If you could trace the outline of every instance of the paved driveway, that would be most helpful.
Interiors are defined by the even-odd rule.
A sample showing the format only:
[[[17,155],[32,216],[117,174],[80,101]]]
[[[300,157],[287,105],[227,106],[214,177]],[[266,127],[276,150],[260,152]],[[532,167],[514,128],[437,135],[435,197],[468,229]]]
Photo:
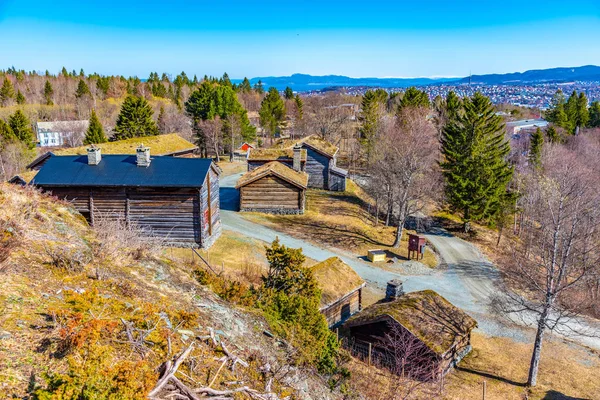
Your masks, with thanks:
[[[221,178],[221,215],[224,228],[266,242],[272,242],[277,236],[287,247],[302,248],[305,255],[318,261],[337,256],[349,265],[364,279],[383,293],[387,282],[394,278],[403,279],[405,290],[412,291],[427,289],[435,290],[451,302],[467,312],[477,320],[481,331],[491,336],[509,337],[517,341],[532,342],[533,330],[523,326],[525,323],[521,320],[510,321],[491,312],[488,306],[492,295],[499,292],[500,275],[494,266],[482,256],[475,246],[440,229],[434,230],[424,235],[440,254],[443,264],[440,268],[423,274],[409,275],[387,271],[375,266],[356,254],[333,248],[324,248],[314,244],[247,220],[238,213],[239,193],[234,187],[242,173]],[[600,339],[592,337],[576,337],[577,342],[600,349]]]

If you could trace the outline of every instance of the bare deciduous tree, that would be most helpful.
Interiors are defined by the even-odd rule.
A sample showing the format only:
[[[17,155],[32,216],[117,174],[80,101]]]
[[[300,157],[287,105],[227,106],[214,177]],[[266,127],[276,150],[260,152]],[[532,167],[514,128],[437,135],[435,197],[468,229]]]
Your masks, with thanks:
[[[600,232],[600,184],[597,163],[584,154],[569,149],[565,146],[554,146],[544,153],[541,169],[532,170],[524,177],[523,204],[527,205],[521,236],[521,246],[514,252],[513,261],[506,271],[508,277],[520,289],[518,294],[510,292],[495,301],[503,312],[516,313],[524,320],[537,326],[537,330],[528,378],[528,386],[536,385],[543,340],[546,331],[555,331],[562,334],[591,334],[587,327],[576,318],[590,305],[583,302],[578,304],[568,303],[569,296],[591,282],[598,275]]]

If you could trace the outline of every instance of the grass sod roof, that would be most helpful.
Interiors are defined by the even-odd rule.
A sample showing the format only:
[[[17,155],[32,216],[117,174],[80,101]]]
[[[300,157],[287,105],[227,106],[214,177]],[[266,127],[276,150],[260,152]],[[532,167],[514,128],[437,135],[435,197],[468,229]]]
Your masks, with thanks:
[[[270,148],[268,149],[248,149],[248,160],[253,161],[272,161],[286,159],[293,160],[293,149],[291,148],[282,149],[274,148]],[[307,157],[307,152],[303,149],[301,152],[301,161],[306,161]]]
[[[315,135],[311,135],[301,140],[300,142],[305,144],[319,152],[320,152],[330,157],[334,157],[338,150],[338,147],[332,144],[325,140],[320,138]]]
[[[322,293],[321,298],[321,308],[325,308],[343,297],[365,285],[365,281],[349,266],[343,262],[339,257],[332,257],[310,267]]]
[[[238,181],[236,185],[236,189],[269,175],[275,175],[282,179],[302,188],[306,190],[308,182],[308,174],[302,172],[298,172],[287,166],[277,161],[272,161],[244,174]]]
[[[347,327],[358,326],[378,322],[390,318],[402,325],[437,354],[441,355],[451,349],[457,339],[467,334],[477,326],[477,322],[463,311],[449,302],[433,290],[425,290],[405,294],[394,301],[375,304],[366,308],[362,311],[349,319],[346,324]]]
[[[192,150],[196,148],[194,144],[184,139],[175,133],[153,136],[139,137],[110,142],[103,143],[95,145],[102,150],[102,154],[135,154],[138,146],[143,143],[145,146],[150,147],[151,154],[156,155],[167,155],[188,150]],[[51,151],[56,155],[87,155],[86,149],[90,146],[86,145],[78,147],[60,149]]]

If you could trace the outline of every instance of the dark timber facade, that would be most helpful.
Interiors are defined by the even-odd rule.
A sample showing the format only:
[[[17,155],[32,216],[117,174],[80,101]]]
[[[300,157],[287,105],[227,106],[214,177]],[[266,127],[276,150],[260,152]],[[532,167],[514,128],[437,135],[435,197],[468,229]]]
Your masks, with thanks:
[[[125,155],[111,155],[101,156],[97,148],[87,156],[50,156],[35,177],[32,184],[57,197],[69,201],[92,225],[101,218],[109,220],[123,219],[127,224],[134,224],[152,236],[162,238],[168,245],[208,248],[220,236],[221,229],[219,203],[219,170],[210,159],[180,158],[161,156],[150,158],[149,149],[145,148],[135,156]]]

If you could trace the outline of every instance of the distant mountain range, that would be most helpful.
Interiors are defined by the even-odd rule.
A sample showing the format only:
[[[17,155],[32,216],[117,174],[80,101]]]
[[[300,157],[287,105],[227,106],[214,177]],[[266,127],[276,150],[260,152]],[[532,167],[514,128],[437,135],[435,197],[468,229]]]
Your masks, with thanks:
[[[278,77],[255,77],[250,80],[253,85],[260,80],[267,87],[273,86],[282,91],[288,86],[297,91],[303,91],[320,90],[339,87],[364,87],[403,88],[413,86],[435,85],[447,83],[462,84],[468,83],[489,85],[500,84],[521,84],[553,82],[586,81],[600,81],[600,66],[587,65],[588,66],[545,69],[503,74],[474,75],[470,77],[458,78],[364,78],[354,78],[336,75],[316,76],[304,74],[294,74],[290,76]]]

